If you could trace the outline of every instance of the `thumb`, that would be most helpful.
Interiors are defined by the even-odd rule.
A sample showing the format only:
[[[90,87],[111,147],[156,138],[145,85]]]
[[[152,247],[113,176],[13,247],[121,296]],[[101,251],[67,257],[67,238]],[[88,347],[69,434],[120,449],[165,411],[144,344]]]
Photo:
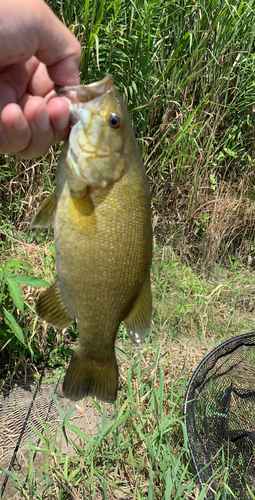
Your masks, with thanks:
[[[4,2],[0,1],[0,17],[1,21],[0,40],[1,53],[0,54],[0,70],[9,65],[28,60],[34,55],[47,66],[48,72],[50,77],[56,84],[63,85],[73,85],[78,84],[79,80],[78,75],[78,68],[81,51],[80,44],[67,28],[60,21],[46,4],[43,0],[22,0],[22,5],[20,0],[12,0],[12,2]]]

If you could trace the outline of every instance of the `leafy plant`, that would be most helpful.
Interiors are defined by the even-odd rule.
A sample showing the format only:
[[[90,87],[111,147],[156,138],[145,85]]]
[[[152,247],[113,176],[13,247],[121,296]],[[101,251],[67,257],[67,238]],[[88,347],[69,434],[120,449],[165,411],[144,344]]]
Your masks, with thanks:
[[[199,494],[196,476],[190,465],[180,410],[187,380],[179,368],[187,367],[189,340],[202,344],[202,352],[192,354],[192,367],[217,340],[255,329],[254,308],[255,285],[253,273],[247,267],[247,255],[240,261],[243,249],[254,252],[254,142],[255,56],[254,17],[255,1],[202,0],[198,2],[166,0],[47,0],[50,6],[80,40],[83,51],[80,72],[80,82],[92,83],[111,71],[116,85],[126,101],[131,121],[151,183],[155,234],[157,242],[152,270],[153,312],[152,332],[146,345],[152,350],[148,362],[146,348],[126,359],[128,350],[119,348],[121,390],[112,416],[96,402],[91,403],[101,412],[102,422],[94,436],[71,424],[70,414],[59,411],[62,441],[71,429],[76,436],[73,455],[65,455],[50,434],[50,423],[43,423],[42,445],[32,450],[42,449],[46,459],[40,471],[35,470],[30,456],[28,480],[24,490],[19,477],[16,486],[24,498],[94,498],[112,499],[114,490],[122,489],[124,495],[137,500],[193,498],[203,500],[211,486],[206,484]],[[35,163],[23,162],[11,155],[1,155],[1,234],[5,253],[10,238],[31,244],[52,243],[52,230],[22,233],[36,204],[54,188],[60,147],[56,146]],[[35,282],[24,262],[10,261],[0,267],[0,335],[2,348],[15,348],[19,360],[27,354],[33,355],[32,338],[39,343],[35,318],[33,330],[29,333],[28,305],[23,297],[21,286],[47,283]],[[68,330],[68,340],[52,352],[49,365],[60,372],[61,359],[70,353],[70,333],[73,327]],[[43,267],[45,278],[51,282],[54,272],[54,247],[45,256]],[[203,264],[198,268],[198,252],[208,254],[215,267],[205,280]],[[178,353],[171,354],[175,341],[186,346],[185,362]],[[226,486],[222,487],[215,499],[226,498]],[[218,265],[222,254],[226,255],[227,269]],[[42,340],[51,344],[53,337],[52,332]],[[118,342],[126,342],[125,334],[120,332]],[[159,337],[163,354],[158,356]],[[9,472],[14,481],[18,474]]]
[[[23,316],[25,311],[25,305],[20,286],[25,285],[32,287],[50,286],[48,282],[32,275],[22,274],[18,274],[17,271],[21,269],[24,271],[27,266],[24,262],[17,260],[10,260],[0,265],[0,337],[4,344],[2,350],[10,343],[15,350],[28,344],[25,329],[21,326]]]

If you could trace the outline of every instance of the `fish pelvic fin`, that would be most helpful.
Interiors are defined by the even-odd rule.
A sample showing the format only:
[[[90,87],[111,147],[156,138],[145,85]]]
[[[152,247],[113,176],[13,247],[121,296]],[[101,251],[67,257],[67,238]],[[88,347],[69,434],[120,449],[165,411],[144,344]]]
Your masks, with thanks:
[[[108,403],[112,403],[116,400],[118,387],[118,370],[114,351],[110,358],[103,361],[95,360],[85,355],[81,347],[78,346],[76,349],[72,358],[66,374],[63,385],[63,390],[65,397],[70,399],[73,401],[77,401],[87,396],[96,397],[100,400]]]
[[[71,314],[65,303],[58,285],[56,280],[55,283],[45,290],[40,296],[37,302],[36,307],[36,312],[39,317],[43,320],[57,328],[62,329],[68,327],[72,323],[74,319]]]
[[[124,321],[128,335],[134,343],[139,343],[143,342],[147,335],[150,327],[152,312],[152,300],[150,283],[150,279],[149,274],[144,282],[140,291],[132,308],[130,312]]]
[[[30,223],[30,228],[35,228],[33,227],[42,228],[47,228],[55,222],[55,218],[57,205],[57,198],[56,191],[54,191],[51,195],[44,200],[39,207],[36,212]]]

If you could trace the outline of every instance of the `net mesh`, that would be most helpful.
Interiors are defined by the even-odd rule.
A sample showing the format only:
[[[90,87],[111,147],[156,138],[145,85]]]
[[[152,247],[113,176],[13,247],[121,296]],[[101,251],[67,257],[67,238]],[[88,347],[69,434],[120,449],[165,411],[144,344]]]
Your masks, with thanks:
[[[217,487],[222,483],[223,475],[227,472],[227,483],[237,499],[251,499],[248,488],[255,494],[255,333],[250,333],[233,338],[223,343],[206,356],[193,374],[186,392],[184,408],[185,424],[187,432],[189,447],[193,463],[198,475],[201,487],[208,483],[206,498],[212,500],[216,498]],[[233,498],[232,493],[226,490],[224,498]]]
[[[61,454],[75,455],[77,452],[72,442],[79,444],[79,436],[66,427],[66,433],[69,439],[68,443],[61,439],[61,429],[62,423],[61,412],[66,413],[69,408],[74,409],[67,423],[75,425],[82,429],[86,429],[86,433],[90,435],[96,434],[101,423],[102,418],[88,397],[76,403],[65,399],[62,394],[61,384],[44,382],[39,388],[34,384],[23,385],[0,395],[0,467],[7,470],[11,461],[16,445],[22,435],[21,440],[11,471],[21,471],[25,479],[29,466],[29,451],[28,446],[31,442],[35,445],[42,445],[36,430],[44,434],[43,422],[46,422],[51,442],[56,441],[56,448],[61,448]],[[20,499],[20,494],[14,492],[11,488],[14,484],[9,480],[2,499]],[[34,464],[36,472],[45,462],[45,458],[42,453],[37,452]],[[5,473],[0,471],[0,491],[5,479]],[[27,420],[27,413],[32,403],[32,409]],[[26,420],[27,424],[22,434],[23,427]]]

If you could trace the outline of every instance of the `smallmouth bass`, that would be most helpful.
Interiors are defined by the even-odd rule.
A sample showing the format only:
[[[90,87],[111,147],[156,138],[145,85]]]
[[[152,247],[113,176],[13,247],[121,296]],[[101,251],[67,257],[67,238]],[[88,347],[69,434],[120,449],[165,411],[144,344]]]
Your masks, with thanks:
[[[113,76],[107,75],[103,80],[89,85],[59,88],[58,93],[69,100],[71,118],[73,125],[69,138],[62,151],[58,169],[56,192],[42,203],[31,222],[31,227],[47,227],[54,223],[57,276],[55,283],[40,295],[36,308],[38,316],[57,328],[66,328],[77,318],[79,331],[79,343],[74,353],[64,379],[63,390],[65,397],[75,401],[89,395],[103,401],[113,403],[117,397],[118,381],[118,371],[115,354],[115,340],[120,323],[124,321],[129,336],[135,342],[143,342],[150,328],[152,305],[150,282],[150,271],[152,247],[150,196],[147,178],[123,100],[113,84]]]

